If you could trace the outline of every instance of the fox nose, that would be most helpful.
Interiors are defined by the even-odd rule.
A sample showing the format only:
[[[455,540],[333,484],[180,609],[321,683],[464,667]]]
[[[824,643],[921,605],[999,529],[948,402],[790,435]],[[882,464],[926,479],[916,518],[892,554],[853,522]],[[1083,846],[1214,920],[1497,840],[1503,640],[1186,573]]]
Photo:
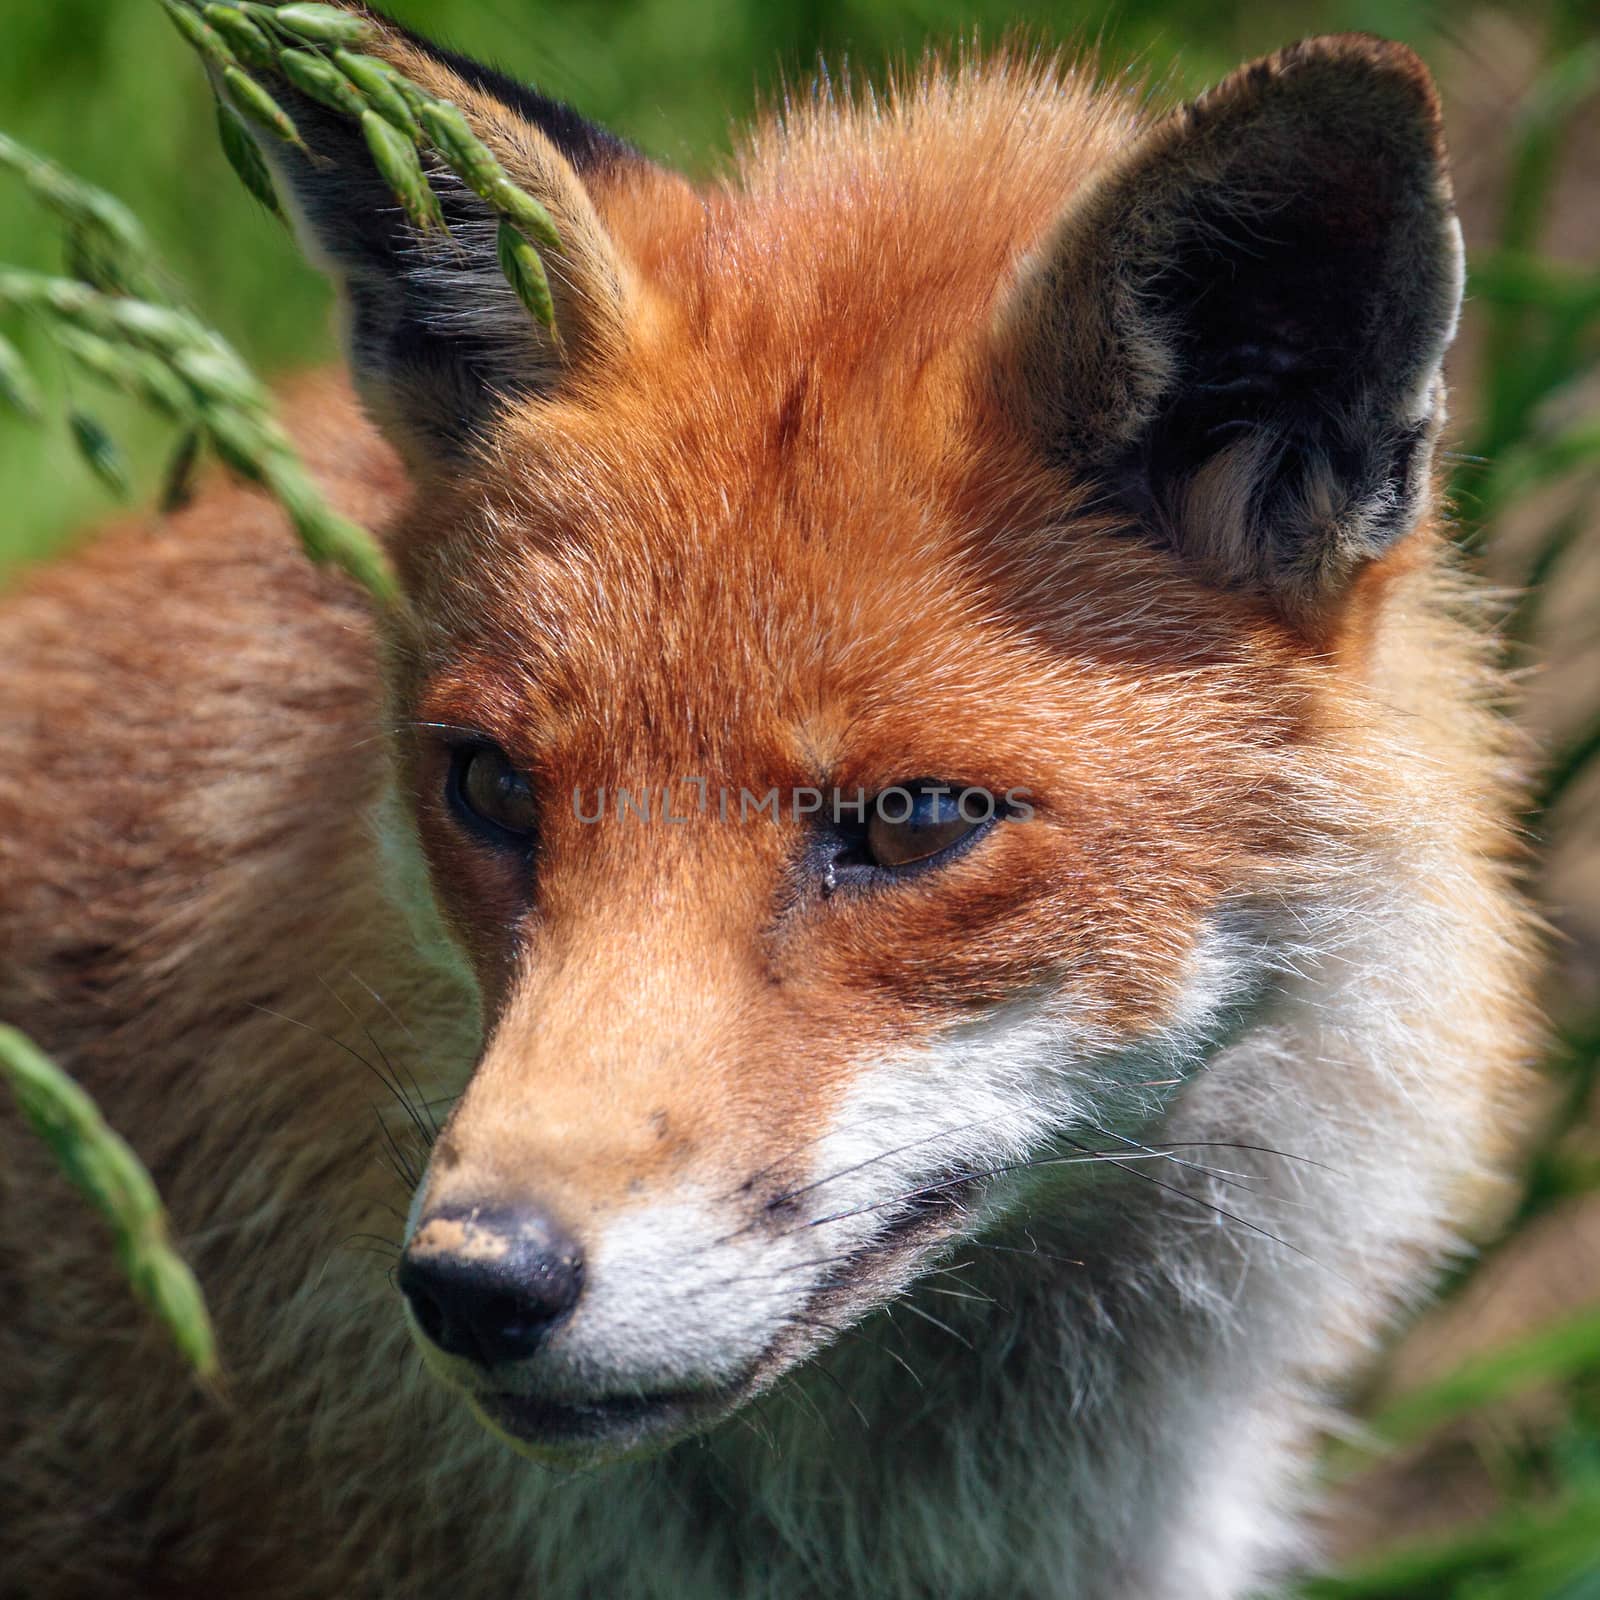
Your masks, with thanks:
[[[552,1329],[574,1309],[582,1290],[584,1266],[581,1248],[553,1219],[536,1212],[472,1208],[438,1210],[422,1220],[403,1254],[397,1281],[424,1336],[442,1351],[492,1368],[531,1357]]]

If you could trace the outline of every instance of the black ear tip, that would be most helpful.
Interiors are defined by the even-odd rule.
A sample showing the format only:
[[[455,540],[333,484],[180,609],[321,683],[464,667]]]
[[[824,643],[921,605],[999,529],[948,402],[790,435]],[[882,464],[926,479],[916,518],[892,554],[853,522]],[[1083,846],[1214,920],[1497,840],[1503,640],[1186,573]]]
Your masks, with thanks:
[[[1400,42],[1361,32],[1307,37],[1239,69],[1195,102],[1193,109],[1204,118],[1238,111],[1252,103],[1300,104],[1308,115],[1330,115],[1338,121],[1357,118],[1373,121],[1397,121],[1422,132],[1435,153],[1442,155],[1442,108],[1430,69],[1414,50]]]
[[[1408,77],[1431,85],[1431,75],[1421,57],[1407,44],[1375,34],[1351,31],[1342,33],[1310,36],[1286,46],[1273,57],[1288,66],[1320,62],[1338,65],[1353,70]]]
[[[1410,47],[1371,35],[1350,33],[1307,38],[1239,69],[1189,106],[1176,121],[1177,136],[1198,135],[1214,147],[1220,170],[1246,206],[1253,179],[1265,191],[1277,184],[1328,195],[1327,220],[1336,227],[1375,228],[1413,207],[1443,219],[1454,210],[1440,99],[1427,66]]]

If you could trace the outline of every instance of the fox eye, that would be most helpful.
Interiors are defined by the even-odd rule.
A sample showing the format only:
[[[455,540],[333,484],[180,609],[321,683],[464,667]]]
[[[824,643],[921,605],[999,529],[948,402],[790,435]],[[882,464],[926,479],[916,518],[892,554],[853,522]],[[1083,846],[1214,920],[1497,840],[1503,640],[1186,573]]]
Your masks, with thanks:
[[[950,850],[985,829],[997,814],[994,797],[984,790],[921,781],[887,788],[874,799],[866,830],[866,849],[875,866],[892,869],[926,861]]]
[[[515,768],[506,753],[491,744],[475,744],[459,748],[454,755],[448,786],[449,797],[458,814],[479,833],[488,833],[496,843],[521,844],[533,837],[537,820],[533,791],[528,779]]]

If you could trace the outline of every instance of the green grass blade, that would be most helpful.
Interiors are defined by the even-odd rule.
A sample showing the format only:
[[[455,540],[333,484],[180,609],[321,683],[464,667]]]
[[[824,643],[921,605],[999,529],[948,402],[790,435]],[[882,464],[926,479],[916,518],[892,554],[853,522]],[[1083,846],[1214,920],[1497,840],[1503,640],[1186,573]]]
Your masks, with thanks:
[[[0,1024],[0,1077],[6,1078],[26,1120],[49,1148],[70,1179],[111,1224],[120,1257],[133,1287],[166,1326],[195,1373],[208,1383],[218,1378],[219,1364],[215,1338],[204,1297],[190,1270],[169,1242],[166,1216],[151,1177],[129,1145],[108,1126],[89,1095],[16,1028]]]

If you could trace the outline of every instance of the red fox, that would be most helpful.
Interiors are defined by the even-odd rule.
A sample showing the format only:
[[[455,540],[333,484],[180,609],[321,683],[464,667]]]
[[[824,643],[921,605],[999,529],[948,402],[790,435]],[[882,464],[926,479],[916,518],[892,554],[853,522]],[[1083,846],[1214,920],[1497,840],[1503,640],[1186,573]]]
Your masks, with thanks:
[[[932,56],[873,95],[824,83],[756,127],[730,177],[698,187],[539,94],[382,21],[378,52],[448,99],[559,224],[553,340],[497,274],[489,213],[439,176],[453,243],[414,233],[338,114],[292,102],[315,159],[268,150],[302,235],[339,284],[357,404],[331,379],[293,396],[297,437],[343,510],[386,533],[406,602],[377,626],[344,583],[308,568],[264,500],[223,483],[169,521],[111,534],[27,582],[0,609],[9,708],[0,723],[1,1010],[78,1075],[152,1168],[218,1317],[226,1401],[203,1397],[132,1306],[101,1232],[9,1112],[0,1128],[0,1587],[10,1596],[799,1600],[799,1596],[1211,1600],[1269,1591],[1313,1555],[1308,1482],[1343,1384],[1496,1198],[1530,1096],[1532,923],[1515,886],[1520,756],[1497,716],[1493,644],[1439,522],[1433,453],[1463,270],[1434,90],[1408,49],[1358,35],[1297,43],[1168,115],[1041,54]]]

